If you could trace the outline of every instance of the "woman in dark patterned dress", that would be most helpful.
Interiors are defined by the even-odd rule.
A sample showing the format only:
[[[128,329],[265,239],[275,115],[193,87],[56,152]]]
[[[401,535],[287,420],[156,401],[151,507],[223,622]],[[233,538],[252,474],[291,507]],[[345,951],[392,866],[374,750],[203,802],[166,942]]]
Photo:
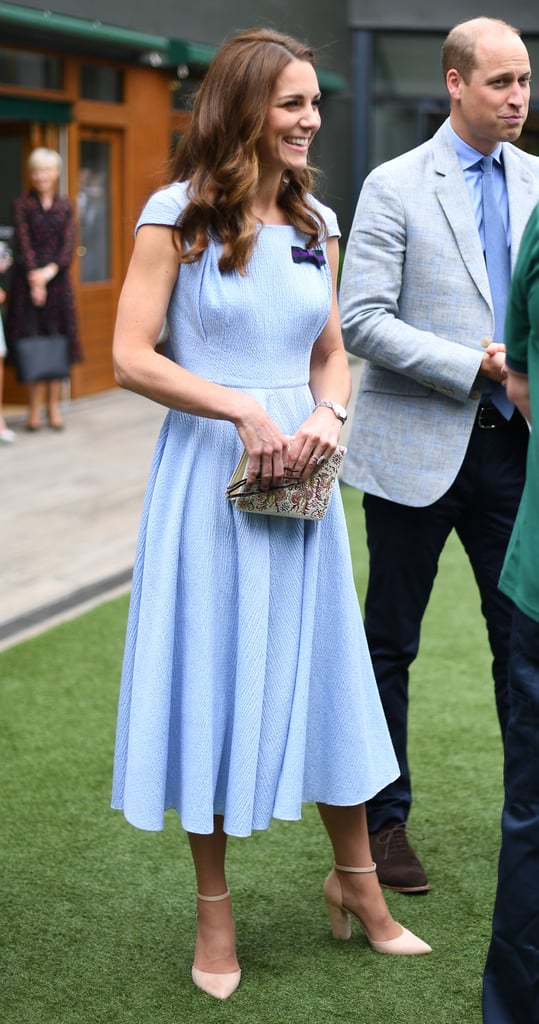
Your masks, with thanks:
[[[32,187],[29,192],[17,198],[13,205],[14,235],[14,263],[6,323],[8,346],[13,347],[19,338],[30,335],[59,333],[68,336],[71,362],[81,362],[81,354],[74,298],[68,270],[74,255],[76,242],[76,226],[72,204],[69,199],[59,196],[57,190],[62,161],[60,155],[54,150],[39,148],[31,153],[28,163]],[[40,413],[44,386],[49,427],[60,431],[64,426],[59,409],[61,381],[55,380],[29,386],[29,411],[26,429],[34,432],[41,426]]]
[[[2,411],[3,386],[4,368],[4,359],[7,353],[2,316],[0,312],[0,443],[10,444],[15,441],[16,437],[15,433],[8,427],[4,419]],[[0,242],[0,275],[5,273],[9,268],[12,262],[9,248],[2,242]],[[2,306],[6,299],[6,291],[0,285],[0,306]]]

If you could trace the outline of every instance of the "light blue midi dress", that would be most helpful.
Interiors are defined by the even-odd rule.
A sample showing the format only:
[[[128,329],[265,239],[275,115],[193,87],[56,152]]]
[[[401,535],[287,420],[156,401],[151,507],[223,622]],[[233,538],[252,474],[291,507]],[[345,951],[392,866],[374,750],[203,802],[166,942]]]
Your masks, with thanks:
[[[243,448],[235,427],[229,422],[169,410],[159,435],[147,489],[134,568],[118,715],[112,804],[140,829],[161,830],[166,809],[175,808],[186,831],[212,833],[214,814],[224,815],[224,832],[240,837],[268,827],[272,818],[298,820],[304,800],[346,805],[362,803],[398,776],[398,769],[374,679],[355,590],[348,539],[340,492],[336,486],[323,521],[307,521],[239,512],[225,497],[226,486]],[[201,377],[255,396],[285,433],[292,435],[315,405],[308,383],[311,348],[327,321],[331,299],[330,266],[292,260],[291,247],[306,245],[306,237],[291,226],[263,226],[246,274],[218,272],[219,244],[212,241],[199,263],[182,266],[169,304],[168,323],[174,360]],[[173,225],[184,206],[186,185],[177,183],[151,196],[138,223]],[[334,212],[317,202],[330,236],[339,234]]]

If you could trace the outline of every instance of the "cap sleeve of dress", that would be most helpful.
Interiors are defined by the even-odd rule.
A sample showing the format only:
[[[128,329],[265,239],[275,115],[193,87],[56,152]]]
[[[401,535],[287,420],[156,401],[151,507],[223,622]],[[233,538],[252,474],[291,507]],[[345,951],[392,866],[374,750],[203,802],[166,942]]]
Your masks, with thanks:
[[[174,227],[182,211],[187,204],[187,190],[188,184],[184,182],[177,182],[154,193],[145,204],[135,227],[135,234],[142,225],[158,225]]]
[[[328,237],[336,237],[340,238],[341,234],[335,212],[329,207],[325,205],[313,196],[311,194],[308,199],[318,212],[326,225]]]

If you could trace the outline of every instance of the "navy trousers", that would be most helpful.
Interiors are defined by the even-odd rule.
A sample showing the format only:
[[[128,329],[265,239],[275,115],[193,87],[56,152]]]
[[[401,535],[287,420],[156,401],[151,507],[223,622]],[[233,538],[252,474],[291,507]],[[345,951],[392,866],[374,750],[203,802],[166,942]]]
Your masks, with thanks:
[[[483,1024],[537,1024],[539,1020],[539,623],[515,608],[510,648],[509,677],[511,705],[505,740],[504,778],[505,798],[502,819],[502,841],[491,940],[483,981]]]
[[[450,531],[455,529],[469,557],[478,586],[492,653],[496,705],[503,735],[509,712],[507,666],[512,604],[496,587],[524,484],[528,431],[524,419],[515,411],[511,420],[488,430],[475,424],[463,464],[451,488],[434,504],[416,509],[367,494],[364,499],[370,566],[365,606],[365,629],[379,690],[401,773],[399,778],[367,803],[369,830],[375,832],[391,821],[406,822],[412,800],[407,741],[409,668],[418,653],[421,624],[437,571],[439,558]]]

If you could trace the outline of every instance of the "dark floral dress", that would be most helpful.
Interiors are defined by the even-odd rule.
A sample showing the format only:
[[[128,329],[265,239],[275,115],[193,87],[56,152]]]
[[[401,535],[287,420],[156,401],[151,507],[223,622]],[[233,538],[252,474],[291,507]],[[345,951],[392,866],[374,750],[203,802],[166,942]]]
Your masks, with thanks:
[[[71,362],[80,362],[82,358],[73,290],[68,269],[74,255],[77,236],[73,207],[69,199],[56,195],[49,210],[44,209],[36,192],[32,190],[16,199],[13,204],[14,242],[14,259],[6,319],[6,330],[8,349],[21,337],[38,333],[43,334],[60,333],[68,336]],[[59,266],[59,273],[48,283],[46,305],[40,308],[33,305],[27,280],[27,272],[53,262]]]

